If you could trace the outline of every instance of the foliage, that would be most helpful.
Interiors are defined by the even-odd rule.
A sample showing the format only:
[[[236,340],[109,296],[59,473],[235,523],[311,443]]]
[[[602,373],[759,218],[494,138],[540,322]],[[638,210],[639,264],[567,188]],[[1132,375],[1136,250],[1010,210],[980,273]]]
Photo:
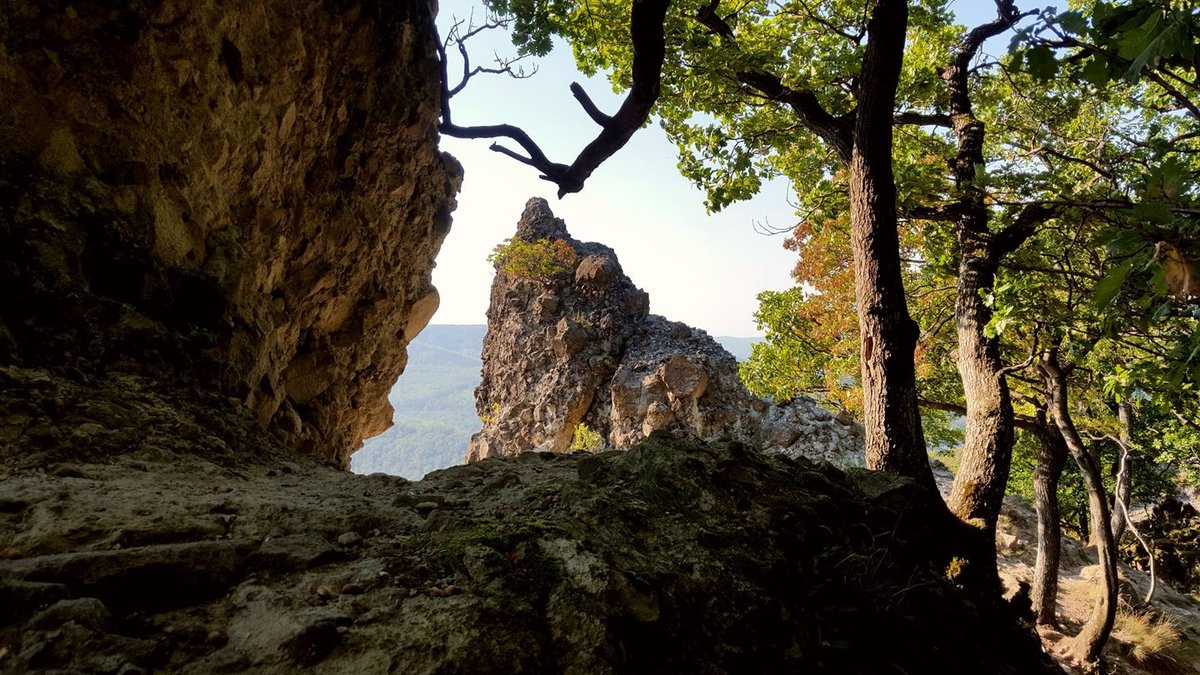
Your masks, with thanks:
[[[575,452],[595,452],[604,448],[604,440],[600,434],[590,428],[585,423],[580,423],[575,427],[572,442],[568,450]]]
[[[813,293],[799,287],[782,292],[767,291],[758,295],[760,306],[755,316],[757,324],[767,334],[764,341],[752,346],[750,358],[739,366],[740,375],[750,391],[756,395],[782,402],[807,394],[842,409],[856,411],[861,410],[857,363],[857,327],[851,307],[848,322],[842,322],[836,336],[823,333],[822,328],[828,324],[820,320],[829,304],[830,296]]]
[[[544,238],[531,242],[519,237],[512,237],[497,245],[486,259],[496,269],[513,276],[530,279],[547,280],[571,272],[578,258],[578,254],[566,240],[558,239],[552,241]]]
[[[1172,481],[1176,478],[1173,466],[1154,461],[1153,454],[1138,451],[1135,445],[1135,459],[1129,464],[1132,471],[1130,504],[1154,503],[1160,496],[1174,492]],[[1078,468],[1074,462],[1067,462],[1059,482],[1058,499],[1064,528],[1083,536],[1088,515],[1088,497]],[[1034,434],[1021,432],[1014,447],[1012,465],[1007,488],[1008,493],[1019,495],[1032,503],[1034,499],[1034,471],[1040,446]],[[1115,465],[1118,460],[1118,450],[1112,442],[1100,442],[1093,447],[1098,451],[1102,466],[1111,469],[1103,472],[1106,489],[1111,493],[1115,484]]]

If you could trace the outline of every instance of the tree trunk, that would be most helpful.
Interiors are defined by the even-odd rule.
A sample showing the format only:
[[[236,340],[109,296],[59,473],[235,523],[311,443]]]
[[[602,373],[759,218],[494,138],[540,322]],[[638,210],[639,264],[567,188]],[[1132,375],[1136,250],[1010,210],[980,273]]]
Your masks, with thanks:
[[[1038,523],[1037,528],[1037,550],[1031,599],[1034,607],[1035,619],[1038,625],[1057,626],[1056,612],[1061,544],[1061,517],[1057,493],[1058,485],[1068,457],[1068,452],[1063,438],[1054,423],[1046,420],[1044,414],[1039,414],[1040,429],[1036,433],[1041,445],[1034,474],[1034,492]]]
[[[1111,633],[1116,614],[1118,585],[1115,547],[1110,526],[1110,514],[1100,468],[1078,434],[1067,406],[1067,375],[1070,369],[1059,365],[1057,347],[1043,353],[1041,365],[1048,396],[1051,416],[1061,435],[1069,452],[1079,467],[1088,493],[1090,522],[1102,575],[1103,591],[1097,600],[1092,613],[1072,643],[1071,652],[1084,663],[1096,662]]]
[[[966,407],[964,444],[960,454],[961,462],[949,499],[950,510],[967,524],[994,534],[1009,474],[1014,436],[1014,412],[996,338],[987,336],[985,330],[993,315],[984,298],[993,288],[1000,255],[989,243],[991,238],[987,228],[986,207],[980,202],[971,204],[970,212],[960,218],[958,235],[960,259],[955,310],[957,341],[957,366],[963,387]]]
[[[903,0],[876,0],[868,26],[869,39],[863,61],[849,169],[850,213],[858,314],[861,332],[861,363],[867,467],[889,471],[915,479],[935,497],[937,492],[928,460],[918,406],[914,358],[918,327],[909,315],[902,280],[896,209],[896,191],[892,166],[892,120],[907,27],[907,3]]]
[[[1111,524],[1114,542],[1119,547],[1121,539],[1126,529],[1128,503],[1131,485],[1130,480],[1131,470],[1129,452],[1132,436],[1133,412],[1132,404],[1126,397],[1118,405],[1118,417],[1121,428],[1118,459],[1114,464],[1116,472],[1116,480],[1114,488],[1113,509]]]
[[[959,260],[959,274],[956,286],[955,320],[958,345],[957,361],[967,409],[964,443],[960,454],[961,462],[948,502],[950,510],[967,525],[980,531],[983,548],[971,563],[980,581],[999,590],[999,581],[995,571],[995,531],[1009,474],[1014,436],[1014,415],[997,338],[987,336],[985,330],[993,315],[984,298],[994,286],[999,261],[1032,233],[1032,229],[1022,230],[1023,235],[1012,234],[1019,228],[1011,227],[999,236],[990,232],[986,191],[980,180],[985,167],[984,146],[986,127],[974,114],[968,76],[972,59],[988,37],[1002,33],[1017,19],[1014,8],[998,2],[996,19],[971,31],[941,74],[949,93],[949,113],[958,147],[950,166],[955,179],[956,225]]]
[[[995,571],[995,531],[1009,474],[1014,436],[1012,404],[999,353],[998,340],[986,336],[985,329],[992,316],[982,296],[993,287],[997,265],[987,243],[985,210],[980,203],[980,213],[966,216],[959,221],[960,262],[956,302],[956,325],[958,342],[957,363],[966,401],[966,424],[960,464],[948,501],[949,509],[968,526],[978,529],[985,546],[971,562],[981,583],[999,588],[998,576]]]

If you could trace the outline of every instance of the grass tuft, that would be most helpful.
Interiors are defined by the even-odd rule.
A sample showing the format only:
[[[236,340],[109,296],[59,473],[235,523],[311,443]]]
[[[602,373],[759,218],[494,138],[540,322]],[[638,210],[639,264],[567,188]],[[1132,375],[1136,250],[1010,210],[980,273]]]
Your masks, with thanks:
[[[1166,652],[1180,642],[1181,634],[1176,624],[1170,617],[1154,614],[1148,610],[1134,611],[1121,608],[1117,613],[1113,636],[1130,647],[1129,655],[1135,662],[1144,663],[1154,658],[1166,656]]]

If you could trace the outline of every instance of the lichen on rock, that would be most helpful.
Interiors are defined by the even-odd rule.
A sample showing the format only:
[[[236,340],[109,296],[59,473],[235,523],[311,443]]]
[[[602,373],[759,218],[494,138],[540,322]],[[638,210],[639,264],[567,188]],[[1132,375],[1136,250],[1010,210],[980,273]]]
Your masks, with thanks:
[[[483,354],[483,375],[475,397],[484,427],[471,441],[466,459],[512,456],[528,450],[567,451],[575,428],[582,423],[602,436],[607,447],[627,449],[656,431],[678,432],[704,439],[730,438],[783,454],[820,458],[846,466],[862,466],[862,431],[804,398],[778,405],[753,397],[740,382],[735,359],[703,331],[649,313],[649,297],[625,275],[615,253],[607,246],[573,240],[563,221],[554,216],[545,200],[531,199],[520,219],[513,241],[565,243],[576,252],[573,273],[533,279],[499,267],[493,284]]]

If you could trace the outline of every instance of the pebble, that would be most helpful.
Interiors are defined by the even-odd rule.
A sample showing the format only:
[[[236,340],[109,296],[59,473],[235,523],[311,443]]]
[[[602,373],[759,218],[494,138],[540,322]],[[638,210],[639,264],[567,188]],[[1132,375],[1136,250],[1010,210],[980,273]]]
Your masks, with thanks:
[[[337,538],[337,542],[339,545],[348,547],[357,545],[362,541],[362,537],[357,532],[345,532]]]

